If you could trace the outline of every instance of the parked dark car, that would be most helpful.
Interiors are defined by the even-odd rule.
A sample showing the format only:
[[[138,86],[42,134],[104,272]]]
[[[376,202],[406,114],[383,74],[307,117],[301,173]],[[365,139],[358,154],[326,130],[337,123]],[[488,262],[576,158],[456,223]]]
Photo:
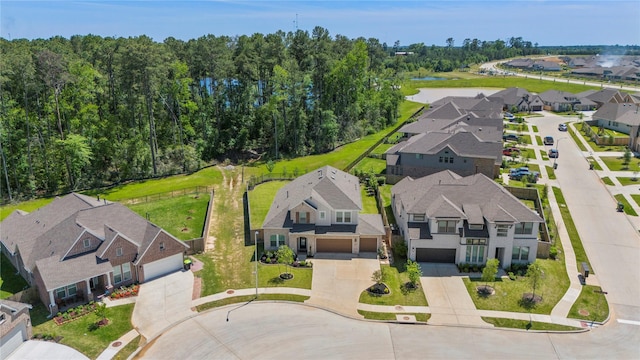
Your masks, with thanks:
[[[549,158],[558,158],[559,156],[558,150],[556,149],[550,149],[548,153]]]
[[[543,140],[544,145],[552,145],[554,144],[554,140],[553,137],[549,136],[545,136]]]
[[[504,134],[503,136],[503,140],[508,141],[518,141],[519,139],[517,135],[513,134]]]

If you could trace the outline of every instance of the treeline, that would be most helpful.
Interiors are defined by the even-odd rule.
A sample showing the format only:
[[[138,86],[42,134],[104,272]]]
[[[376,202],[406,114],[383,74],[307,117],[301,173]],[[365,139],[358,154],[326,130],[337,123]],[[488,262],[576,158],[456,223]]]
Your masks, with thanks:
[[[464,39],[460,46],[456,46],[454,38],[447,38],[445,47],[433,45],[427,46],[423,43],[414,44],[401,48],[397,42],[394,47],[400,51],[411,53],[404,58],[404,69],[412,71],[422,68],[436,72],[448,72],[463,69],[471,65],[496,60],[520,56],[527,56],[543,54],[537,43],[532,43],[520,37],[512,37],[507,40],[484,41],[477,39]]]
[[[312,32],[302,31],[233,37],[209,35],[187,41],[170,38],[159,44],[148,37],[115,38],[95,36],[56,37],[45,40],[0,40],[0,149],[2,164],[1,194],[3,199],[29,197],[81,188],[95,187],[122,181],[192,171],[215,159],[237,159],[248,154],[270,158],[304,155],[323,152],[396,122],[401,97],[395,71],[388,68],[390,56],[377,39],[350,39],[339,35],[332,37],[326,29],[317,26]]]

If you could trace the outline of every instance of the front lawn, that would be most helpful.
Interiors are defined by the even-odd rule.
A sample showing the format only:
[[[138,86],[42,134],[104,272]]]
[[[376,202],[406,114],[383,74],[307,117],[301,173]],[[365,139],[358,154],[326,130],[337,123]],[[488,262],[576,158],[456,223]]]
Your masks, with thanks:
[[[591,156],[587,158],[588,162],[593,165],[593,169],[596,170],[603,170],[599,163],[592,157]]]
[[[288,268],[284,265],[280,265],[272,264],[268,265],[259,263],[258,268],[258,281],[259,287],[286,287],[307,289],[311,289],[313,272],[312,268],[298,268],[290,266]],[[280,274],[285,272],[293,274],[293,279],[287,280],[282,280],[279,276]],[[253,262],[251,265],[256,266]],[[255,287],[255,281],[253,285]]]
[[[640,206],[640,194],[631,194],[631,196],[636,203]]]
[[[640,183],[640,179],[637,177],[617,177],[617,179],[621,184],[622,186],[637,185]]]
[[[588,151],[588,150],[582,142],[583,141],[580,141],[581,134],[574,132],[572,128],[568,126],[568,130],[569,134],[572,138],[581,151],[585,152]]]
[[[603,183],[610,186],[614,186],[614,184],[612,180],[608,177],[604,177],[600,179],[604,182]]]
[[[309,299],[309,297],[305,296],[289,294],[259,294],[257,298],[253,295],[238,296],[226,298],[221,300],[209,302],[196,307],[197,312],[202,312],[210,309],[227,305],[231,304],[248,302],[253,300],[258,301],[282,301],[299,302],[303,302]]]
[[[181,240],[187,240],[202,237],[207,208],[210,197],[208,193],[179,196],[150,202],[127,205],[127,206],[142,217],[147,219]]]
[[[626,165],[624,164],[624,160],[622,157],[610,156],[601,156],[600,158],[611,171],[633,171],[639,169],[640,164],[640,160],[636,159],[632,157],[630,163]]]
[[[574,303],[568,315],[569,318],[579,319],[602,322],[608,317],[609,311],[608,303],[604,294],[600,293],[602,290],[599,286],[589,285],[584,285],[578,298]]]
[[[248,195],[249,197],[251,228],[254,229],[262,227],[264,221],[277,192],[290,181],[269,181],[253,187],[255,189],[249,191]]]
[[[0,253],[0,299],[4,299],[27,288],[28,286],[27,282],[18,274],[16,274],[16,270],[3,253]]]
[[[62,337],[60,343],[71,347],[79,351],[88,357],[94,359],[114,341],[132,329],[131,318],[134,306],[134,304],[129,304],[106,309],[106,315],[110,322],[107,326],[92,330],[92,325],[100,319],[94,313],[90,313],[73,321],[58,326],[53,320],[46,319],[50,312],[41,304],[39,304],[31,310],[31,316],[33,328],[33,334],[51,335],[54,337],[58,336]]]
[[[569,210],[564,199],[561,189],[557,187],[553,187],[553,192],[555,196],[567,231],[576,257],[577,272],[581,270],[579,267],[582,262],[586,262],[591,270],[591,272],[595,274],[594,270],[589,261],[578,233]]]
[[[409,281],[406,271],[406,264],[402,263],[398,265],[399,261],[396,261],[393,266],[385,265],[381,265],[381,270],[385,273],[386,277],[384,283],[389,287],[390,291],[389,295],[376,296],[371,294],[364,288],[358,302],[375,305],[388,305],[392,306],[396,305],[413,306],[428,306],[427,301],[422,288],[418,287],[417,289],[409,290],[404,290],[404,284]]]
[[[364,317],[365,319],[372,320],[393,321],[397,320],[397,315],[412,315],[416,317],[416,321],[423,322],[427,322],[432,315],[428,313],[395,313],[373,312],[361,310],[358,310],[358,313]]]
[[[556,179],[555,172],[552,166],[545,166],[549,179],[553,180]]]
[[[544,331],[567,331],[582,330],[580,328],[557,324],[542,322],[521,320],[500,318],[486,317],[482,317],[483,321],[492,324],[496,327],[505,328],[511,328],[518,329]]]
[[[569,281],[563,261],[539,259],[537,261],[543,270],[544,276],[537,288],[535,294],[542,297],[542,302],[532,307],[528,307],[522,300],[523,294],[532,292],[532,287],[525,277],[517,277],[515,281],[507,278],[501,279],[489,284],[495,288],[495,294],[488,296],[481,296],[475,288],[486,283],[478,279],[463,278],[466,287],[477,309],[516,312],[529,312],[541,314],[550,314],[553,308],[565,293],[569,286]]]

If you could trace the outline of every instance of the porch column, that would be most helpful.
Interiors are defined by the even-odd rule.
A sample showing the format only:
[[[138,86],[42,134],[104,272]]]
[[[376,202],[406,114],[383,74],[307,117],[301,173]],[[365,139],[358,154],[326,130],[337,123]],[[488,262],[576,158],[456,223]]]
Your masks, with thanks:
[[[48,291],[49,296],[50,304],[55,304],[55,301],[53,291]]]
[[[92,294],[90,286],[90,279],[86,279],[85,282],[86,283],[87,295],[91,295]]]
[[[105,274],[105,275],[107,279],[107,287],[110,288],[112,287],[110,279],[110,273],[109,273]]]

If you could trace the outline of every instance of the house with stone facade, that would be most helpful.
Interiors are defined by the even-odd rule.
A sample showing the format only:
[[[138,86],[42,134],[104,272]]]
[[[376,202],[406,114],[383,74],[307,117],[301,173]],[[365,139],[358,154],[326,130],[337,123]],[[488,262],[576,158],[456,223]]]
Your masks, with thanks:
[[[481,173],[464,177],[448,170],[420,178],[407,177],[395,185],[391,191],[393,212],[401,234],[407,245],[409,259],[419,262],[424,262],[484,264],[489,258],[497,258],[503,268],[515,263],[529,263],[535,261],[538,247],[538,230],[543,219],[500,185]]]
[[[141,217],[121,204],[98,199],[75,193],[54,199],[47,205],[30,213],[15,211],[0,224],[2,230],[0,237],[2,251],[24,279],[32,286],[36,287],[41,301],[53,313],[72,304],[91,301],[113,288],[148,281],[183,268],[183,255],[188,246],[161,228]]]
[[[287,184],[278,191],[264,221],[262,230],[264,239],[265,250],[277,250],[280,245],[287,245],[296,253],[303,256],[321,253],[344,253],[359,254],[365,252],[375,253],[381,247],[386,231],[380,214],[363,214],[360,184],[357,177],[329,166],[325,166],[301,176]]]

